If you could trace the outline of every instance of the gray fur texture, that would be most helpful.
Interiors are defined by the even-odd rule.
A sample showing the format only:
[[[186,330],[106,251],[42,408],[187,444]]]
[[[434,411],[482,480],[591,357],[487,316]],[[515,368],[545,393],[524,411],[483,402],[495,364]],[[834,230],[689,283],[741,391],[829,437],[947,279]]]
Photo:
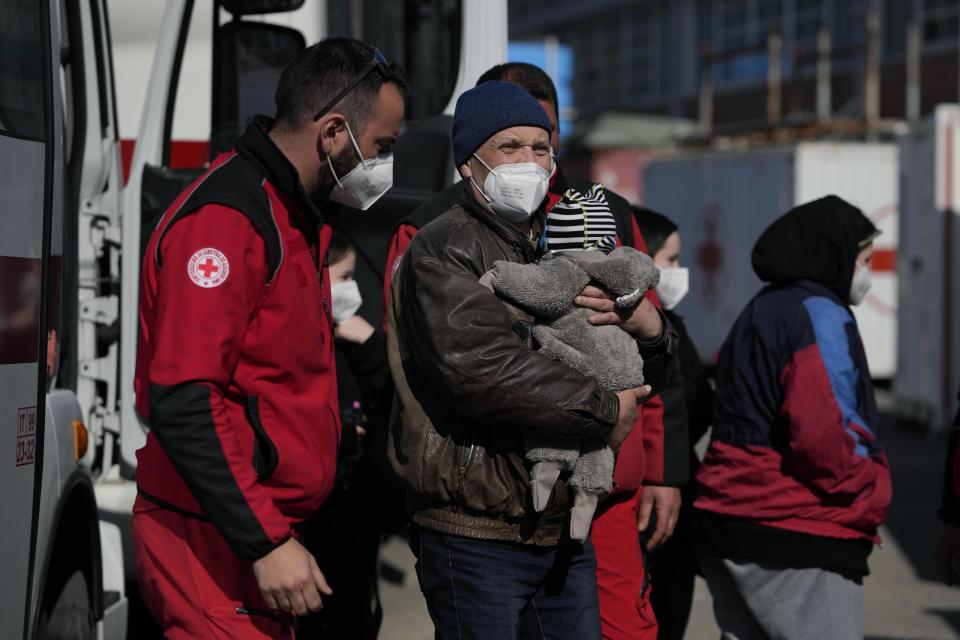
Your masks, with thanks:
[[[648,255],[629,247],[619,247],[607,255],[599,251],[567,251],[548,254],[535,264],[520,264],[500,261],[480,280],[503,298],[535,316],[538,320],[532,332],[542,354],[596,380],[604,388],[615,392],[643,385],[643,362],[633,337],[618,326],[594,326],[587,321],[595,312],[575,305],[573,300],[587,284],[593,283],[614,295],[616,308],[629,309],[639,303],[645,292],[659,283],[659,272]],[[544,510],[560,470],[572,470],[570,482],[575,498],[571,516],[571,538],[585,540],[599,500],[608,494],[612,486],[614,459],[613,451],[601,441],[586,439],[574,450],[566,440],[554,440],[528,429],[524,434],[527,459],[534,463],[530,478],[536,511]]]
[[[590,309],[576,307],[558,319],[533,326],[533,334],[540,346],[540,351],[549,358],[560,361],[586,376],[594,378],[605,389],[618,391],[643,385],[643,361],[638,351],[635,339],[619,327],[612,325],[593,326],[588,322],[588,318],[596,313]]]
[[[653,261],[648,255],[631,247],[621,246],[606,254],[594,251],[585,251],[565,252],[559,256],[568,259],[576,264],[587,273],[590,279],[619,299],[625,299],[623,303],[618,302],[617,307],[628,308],[635,305],[646,291],[655,287],[659,282],[660,274]]]
[[[556,319],[567,313],[574,299],[590,281],[590,276],[570,260],[543,259],[537,263],[523,264],[500,261],[495,262],[492,274],[495,291],[510,301],[538,318],[547,319]]]
[[[584,440],[580,456],[575,465],[570,480],[571,487],[581,490],[606,495],[611,488],[614,457],[613,451],[601,441],[593,439]]]

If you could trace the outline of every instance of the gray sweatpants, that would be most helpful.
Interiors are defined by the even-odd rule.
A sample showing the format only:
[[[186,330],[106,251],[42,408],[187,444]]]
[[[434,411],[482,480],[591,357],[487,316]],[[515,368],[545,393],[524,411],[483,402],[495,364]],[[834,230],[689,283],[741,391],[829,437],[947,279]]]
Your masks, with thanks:
[[[713,598],[715,616],[724,640],[863,640],[864,606],[862,585],[833,572],[820,569],[771,569],[748,563],[738,563],[728,560],[704,559],[701,564]]]

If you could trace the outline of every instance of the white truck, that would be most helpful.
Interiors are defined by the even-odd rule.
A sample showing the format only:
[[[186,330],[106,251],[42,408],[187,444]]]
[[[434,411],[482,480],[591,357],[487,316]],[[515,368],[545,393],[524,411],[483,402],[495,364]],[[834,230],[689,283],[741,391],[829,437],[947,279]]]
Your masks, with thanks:
[[[294,0],[168,0],[165,4],[135,0],[113,0],[109,6],[120,14],[117,51],[112,50],[106,0],[0,0],[0,301],[0,415],[12,428],[0,446],[0,476],[7,490],[6,521],[0,545],[7,566],[0,574],[0,638],[121,638],[127,634],[128,597],[135,585],[128,538],[136,450],[145,440],[145,427],[134,410],[133,389],[141,251],[152,226],[165,207],[217,151],[228,148],[257,111],[271,112],[275,82],[282,68],[307,42],[329,34],[353,35],[372,42],[409,71],[408,128],[395,147],[395,188],[364,216],[342,215],[341,225],[357,242],[362,257],[357,279],[368,300],[379,300],[387,238],[394,223],[454,179],[448,131],[455,99],[486,69],[506,59],[506,0],[440,0],[427,4],[414,0],[352,3]],[[125,185],[117,102],[128,115],[138,104],[142,113]]]
[[[893,386],[897,409],[905,418],[938,431],[947,428],[957,409],[957,388],[960,383],[960,216],[960,105],[941,105],[922,123],[901,140],[901,218],[899,264],[899,362]]]
[[[859,207],[883,233],[875,242],[874,285],[865,302],[853,309],[862,333],[873,379],[890,379],[896,371],[898,277],[896,269],[899,228],[899,179],[898,146],[892,143],[842,142],[804,142],[792,145],[729,152],[707,151],[651,162],[645,169],[644,205],[669,217],[679,226],[683,246],[682,259],[691,270],[690,293],[678,308],[702,357],[708,361],[718,351],[740,311],[763,286],[751,268],[751,252],[754,244],[769,223],[794,206],[832,193]]]
[[[101,287],[107,291],[115,283],[95,281],[94,255],[108,240],[102,229],[119,212],[119,160],[110,73],[109,45],[104,1],[4,0],[0,5],[0,215],[0,423],[9,425],[7,435],[0,440],[0,477],[5,489],[5,524],[0,540],[4,569],[0,574],[0,638],[120,638],[125,633],[127,612],[120,530],[99,519],[91,464],[98,455],[87,431],[93,408],[83,406],[76,395],[80,368],[97,366],[97,339],[91,321],[98,312],[87,292]]]

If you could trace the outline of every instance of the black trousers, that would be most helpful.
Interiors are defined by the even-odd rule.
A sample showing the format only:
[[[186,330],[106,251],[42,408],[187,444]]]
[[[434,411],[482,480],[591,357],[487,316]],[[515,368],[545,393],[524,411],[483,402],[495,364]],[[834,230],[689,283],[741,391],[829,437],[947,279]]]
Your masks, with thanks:
[[[378,589],[378,557],[382,534],[382,512],[364,484],[352,483],[349,487],[336,489],[316,514],[308,521],[305,534],[305,545],[315,558],[333,592],[332,596],[324,598],[324,609],[318,613],[299,618],[297,624],[297,640],[334,639],[375,640],[383,618]]]

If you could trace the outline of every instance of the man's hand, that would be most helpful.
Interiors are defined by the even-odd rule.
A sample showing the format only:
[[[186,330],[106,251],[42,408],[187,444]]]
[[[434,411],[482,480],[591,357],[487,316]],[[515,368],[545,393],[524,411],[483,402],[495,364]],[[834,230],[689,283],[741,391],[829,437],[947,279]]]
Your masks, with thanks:
[[[647,550],[652,551],[665,542],[673,533],[678,519],[681,502],[681,493],[678,488],[658,486],[643,486],[638,521],[638,531],[643,532],[648,528],[652,512],[656,509],[656,528],[647,543]]]
[[[574,300],[574,304],[599,312],[588,319],[590,323],[596,325],[618,325],[628,332],[645,341],[653,340],[661,336],[663,323],[657,310],[647,297],[642,298],[640,303],[632,309],[616,309],[615,300],[610,294],[594,286],[587,286]]]
[[[647,397],[652,391],[651,386],[645,385],[638,388],[625,390],[617,393],[619,400],[619,420],[607,438],[607,444],[616,452],[632,430],[637,417],[637,403]]]
[[[330,596],[332,592],[312,555],[294,538],[290,539],[253,563],[254,574],[263,596],[270,607],[303,615],[323,609],[321,595]]]
[[[937,556],[941,577],[948,586],[954,586],[960,577],[960,525],[952,524],[944,524],[941,533]]]
[[[335,338],[342,339],[360,345],[364,344],[373,334],[376,331],[370,323],[360,316],[354,315],[342,323],[334,326],[334,334]]]

